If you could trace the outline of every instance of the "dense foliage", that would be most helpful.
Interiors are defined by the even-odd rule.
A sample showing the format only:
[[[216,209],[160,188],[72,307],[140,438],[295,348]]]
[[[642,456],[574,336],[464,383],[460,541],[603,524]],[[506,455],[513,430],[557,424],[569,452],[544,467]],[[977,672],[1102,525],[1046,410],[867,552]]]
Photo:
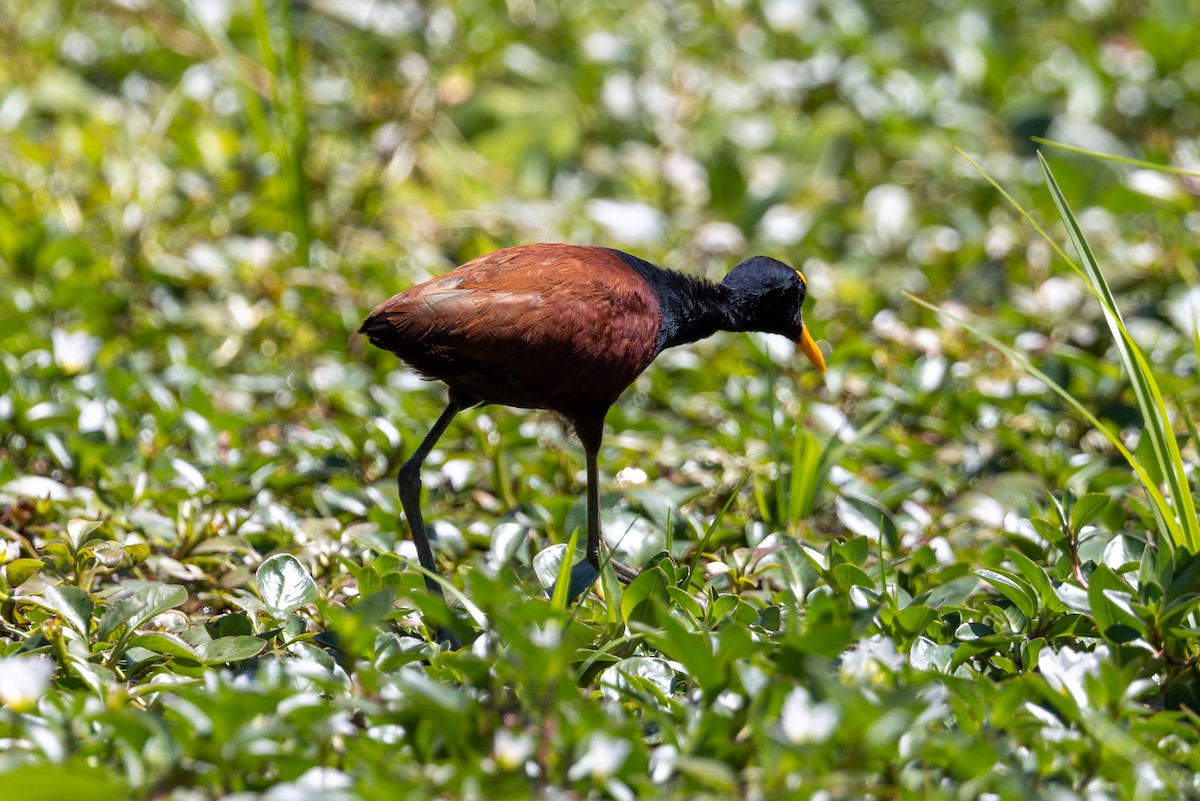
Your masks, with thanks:
[[[1190,495],[1196,490],[1200,279],[1191,247],[1199,231],[1200,73],[1194,3],[864,3],[847,0],[674,2],[130,0],[5,0],[0,31],[0,785],[15,798],[602,798],[1175,798],[1200,794],[1198,575]],[[665,353],[614,408],[602,456],[605,538],[645,574],[624,589],[608,575],[579,606],[556,604],[543,589],[553,560],[584,520],[581,451],[546,414],[491,408],[461,415],[430,458],[425,503],[453,589],[449,612],[425,594],[395,497],[395,470],[441,409],[445,396],[354,333],[366,312],[390,294],[493,248],[535,241],[597,242],[716,279],[744,255],[765,252],[800,267],[811,284],[806,320],[831,348],[824,382],[785,341],[730,334]],[[1049,148],[1040,167],[1032,136],[1126,157],[1119,163]],[[457,628],[469,646],[440,650],[432,634],[439,623]],[[1027,220],[956,148],[1030,212]]]

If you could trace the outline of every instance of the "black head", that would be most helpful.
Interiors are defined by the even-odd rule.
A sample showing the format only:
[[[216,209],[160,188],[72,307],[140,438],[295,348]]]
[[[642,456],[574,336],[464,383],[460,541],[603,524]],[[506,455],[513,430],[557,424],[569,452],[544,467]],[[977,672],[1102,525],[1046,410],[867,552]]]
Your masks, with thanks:
[[[802,351],[821,372],[825,371],[824,359],[803,322],[801,309],[807,293],[806,281],[800,272],[780,261],[764,256],[754,256],[739,263],[720,284],[730,292],[729,302],[736,310],[740,330],[749,330],[780,334],[796,342]]]

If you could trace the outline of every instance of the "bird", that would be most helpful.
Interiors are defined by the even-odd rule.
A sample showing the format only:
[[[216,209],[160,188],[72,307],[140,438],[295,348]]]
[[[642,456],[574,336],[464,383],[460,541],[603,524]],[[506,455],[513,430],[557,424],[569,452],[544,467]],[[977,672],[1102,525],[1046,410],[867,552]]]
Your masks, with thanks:
[[[756,331],[786,336],[823,375],[826,361],[801,316],[808,286],[801,272],[771,257],[755,256],[738,263],[720,283],[662,268],[620,250],[597,246],[547,243],[511,247],[482,255],[441,276],[409,288],[376,306],[358,329],[373,345],[396,355],[427,380],[442,381],[448,388],[448,403],[420,444],[398,471],[398,492],[430,593],[443,596],[420,504],[422,464],[457,414],[464,409],[492,404],[552,411],[570,424],[585,453],[587,490],[587,557],[572,568],[567,595],[573,600],[589,588],[601,571],[598,459],[606,413],[636,378],[667,348],[694,342],[720,331]],[[613,561],[618,577],[627,583],[639,572]]]

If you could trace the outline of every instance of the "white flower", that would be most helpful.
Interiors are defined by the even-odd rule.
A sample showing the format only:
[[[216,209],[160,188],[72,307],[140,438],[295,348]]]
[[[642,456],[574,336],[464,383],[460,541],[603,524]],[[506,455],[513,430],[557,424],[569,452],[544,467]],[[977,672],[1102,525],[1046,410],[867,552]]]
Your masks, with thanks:
[[[21,553],[20,544],[14,541],[0,543],[0,565],[4,565],[18,558]]]
[[[571,767],[568,772],[568,778],[573,781],[588,777],[604,782],[615,774],[624,763],[632,748],[631,743],[625,739],[612,738],[603,733],[596,733],[589,740],[586,752]]]
[[[494,733],[493,753],[496,764],[503,770],[512,771],[522,766],[533,755],[536,746],[533,738],[523,733],[502,729]]]
[[[1105,646],[1097,647],[1093,652],[1077,652],[1068,646],[1063,648],[1057,653],[1046,651],[1041,654],[1038,662],[1041,673],[1051,686],[1072,696],[1080,707],[1087,706],[1086,675],[1098,676],[1101,663],[1109,658],[1109,649]]]
[[[623,489],[646,483],[648,479],[648,475],[644,469],[634,466],[627,466],[619,471],[614,477],[613,483],[619,488]]]
[[[852,685],[860,685],[878,682],[883,678],[884,671],[893,671],[900,667],[904,660],[897,650],[893,640],[876,634],[845,653],[842,658],[840,673],[843,682]]]
[[[666,218],[659,210],[645,203],[597,198],[587,201],[586,212],[589,218],[607,230],[609,234],[632,245],[652,245],[661,238],[666,225]]]
[[[359,796],[353,792],[353,779],[346,773],[338,769],[323,767],[313,767],[304,772],[296,781],[277,784],[261,796],[245,795],[268,801],[352,801]],[[235,796],[226,796],[226,800],[236,797],[240,798],[242,793]]]
[[[83,331],[69,332],[56,328],[51,331],[54,360],[59,367],[69,374],[81,373],[90,367],[102,344],[102,340]]]
[[[0,702],[17,712],[25,712],[32,709],[48,687],[55,666],[51,660],[42,657],[14,656],[0,659]]]
[[[330,790],[346,789],[352,787],[352,781],[349,775],[337,769],[325,767],[314,767],[307,770],[296,780],[295,784],[300,787],[315,789]]]
[[[654,748],[650,755],[650,776],[652,783],[661,784],[667,781],[674,774],[679,752],[676,746],[669,744],[664,744]]]
[[[786,739],[793,744],[816,743],[825,742],[832,735],[839,721],[839,713],[833,704],[826,702],[813,703],[810,694],[802,687],[795,687],[785,699],[780,715],[781,726]]]

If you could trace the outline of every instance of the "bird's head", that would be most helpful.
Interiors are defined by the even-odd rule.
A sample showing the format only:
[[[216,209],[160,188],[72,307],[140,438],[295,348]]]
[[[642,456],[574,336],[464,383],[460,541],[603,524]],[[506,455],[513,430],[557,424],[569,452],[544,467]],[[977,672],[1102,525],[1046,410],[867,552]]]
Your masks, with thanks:
[[[722,280],[722,286],[729,290],[733,302],[743,317],[744,330],[754,330],[780,334],[794,341],[802,352],[822,374],[826,371],[824,357],[803,321],[801,308],[806,297],[807,285],[802,273],[782,262],[765,256],[755,256],[741,262]]]

